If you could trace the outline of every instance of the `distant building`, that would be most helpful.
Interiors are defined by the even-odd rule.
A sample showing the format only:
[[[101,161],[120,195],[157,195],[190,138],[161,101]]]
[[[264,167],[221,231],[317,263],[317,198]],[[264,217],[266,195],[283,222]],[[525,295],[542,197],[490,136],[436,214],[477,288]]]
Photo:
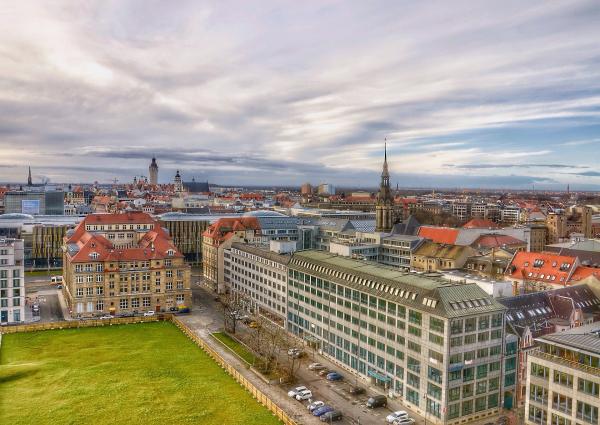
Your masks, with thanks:
[[[551,213],[547,215],[546,224],[548,231],[548,235],[547,244],[553,244],[558,243],[563,241],[563,239],[567,237],[566,216],[562,213]]]
[[[376,213],[376,221],[375,232],[390,232],[394,224],[394,201],[390,186],[390,177],[387,162],[387,150],[385,146],[384,155],[384,160],[379,191],[377,196]]]
[[[321,184],[318,186],[317,193],[320,195],[331,195],[335,194],[335,188],[332,184]]]
[[[306,183],[302,185],[300,191],[301,195],[305,196],[309,195],[313,195],[312,194],[313,189],[310,183]]]
[[[158,171],[159,169],[155,157],[153,157],[150,165],[149,168],[150,184],[153,185],[157,185],[158,183]]]
[[[174,179],[174,188],[175,192],[180,193],[184,191],[184,189],[182,179],[179,170],[177,170]]]
[[[456,245],[443,244],[427,241],[419,246],[412,254],[410,264],[412,269],[419,271],[430,272],[462,268],[466,262],[468,258],[474,254],[475,250],[469,247]]]
[[[64,192],[61,190],[37,190],[13,191],[6,192],[5,197],[5,214],[18,213],[33,215],[64,215]]]
[[[8,238],[0,238],[0,325],[19,323],[25,321],[25,310],[24,259],[23,240]]]

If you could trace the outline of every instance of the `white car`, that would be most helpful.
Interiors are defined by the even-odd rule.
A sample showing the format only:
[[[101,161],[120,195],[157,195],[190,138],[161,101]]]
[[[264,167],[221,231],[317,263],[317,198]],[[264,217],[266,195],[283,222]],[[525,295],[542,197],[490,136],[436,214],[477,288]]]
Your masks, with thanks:
[[[299,392],[295,397],[297,401],[307,400],[312,398],[312,391],[308,390],[304,390],[304,391]]]
[[[410,425],[414,424],[415,420],[409,417],[405,417],[407,418],[400,418],[393,421],[393,425]]]
[[[324,406],[326,404],[322,401],[314,401],[307,406],[307,410],[308,408],[309,412],[312,412],[320,407]]]
[[[408,413],[405,411],[395,411],[388,415],[386,418],[387,423],[394,423],[395,420],[400,419],[404,419],[408,418]]]
[[[315,371],[324,369],[326,367],[320,363],[311,363],[308,367],[309,370],[315,370]]]
[[[289,391],[288,394],[289,397],[294,397],[301,392],[307,390],[307,387],[303,386],[299,386]]]
[[[115,317],[111,315],[104,315],[100,317],[101,320],[112,319]]]
[[[155,312],[153,311],[145,311],[143,315],[147,317],[150,316],[154,316]]]

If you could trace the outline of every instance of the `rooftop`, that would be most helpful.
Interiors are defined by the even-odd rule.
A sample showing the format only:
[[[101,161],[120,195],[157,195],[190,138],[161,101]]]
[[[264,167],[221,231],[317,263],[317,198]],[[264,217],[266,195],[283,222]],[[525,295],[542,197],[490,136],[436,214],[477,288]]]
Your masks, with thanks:
[[[395,268],[384,266],[380,264],[351,259],[331,254],[327,252],[308,250],[294,253],[289,267],[318,274],[330,280],[339,282],[355,289],[423,310],[429,310],[434,313],[445,317],[458,317],[470,314],[478,314],[484,312],[502,311],[506,309],[475,284],[464,284],[450,282],[441,278],[439,274],[423,274],[402,272]]]
[[[538,341],[561,345],[568,349],[573,349],[596,355],[600,355],[600,322],[597,322],[574,328],[561,332],[545,335],[538,338]]]

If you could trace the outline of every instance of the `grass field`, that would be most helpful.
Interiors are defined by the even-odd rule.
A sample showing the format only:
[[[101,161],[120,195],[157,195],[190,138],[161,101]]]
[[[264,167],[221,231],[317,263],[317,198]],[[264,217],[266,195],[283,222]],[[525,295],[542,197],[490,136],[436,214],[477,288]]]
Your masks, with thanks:
[[[170,322],[155,323],[10,334],[3,336],[0,352],[0,415],[4,424],[107,424],[111,423],[150,424],[183,423],[204,424],[276,424],[280,422],[269,411],[258,403],[211,359],[188,339]]]
[[[222,343],[236,353],[240,357],[244,360],[251,365],[255,363],[255,356],[247,349],[241,344],[226,333],[220,332],[216,332],[211,334]]]

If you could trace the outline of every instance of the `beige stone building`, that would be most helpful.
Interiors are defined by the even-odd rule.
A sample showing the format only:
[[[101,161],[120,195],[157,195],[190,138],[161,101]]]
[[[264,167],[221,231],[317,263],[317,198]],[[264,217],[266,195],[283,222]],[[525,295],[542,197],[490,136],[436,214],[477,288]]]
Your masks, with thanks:
[[[115,315],[148,311],[175,311],[181,308],[191,307],[190,268],[184,261],[184,257],[174,245],[169,236],[148,214],[137,212],[121,214],[90,214],[73,230],[68,232],[64,239],[63,252],[63,272],[65,297],[74,317],[92,317],[107,314]]]
[[[418,271],[423,271],[427,272],[454,269],[463,267],[469,257],[474,255],[476,252],[472,247],[431,242],[427,241],[417,248],[411,256],[411,268]]]

